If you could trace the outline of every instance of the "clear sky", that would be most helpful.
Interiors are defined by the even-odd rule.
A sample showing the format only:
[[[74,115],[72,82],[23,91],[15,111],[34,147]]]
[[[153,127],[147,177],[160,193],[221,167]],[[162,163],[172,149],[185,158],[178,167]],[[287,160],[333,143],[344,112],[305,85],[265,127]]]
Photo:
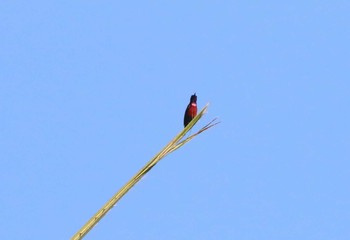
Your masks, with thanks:
[[[84,239],[175,239],[202,239],[276,240],[317,239],[350,240],[350,73],[350,1],[302,1],[122,1],[0,1],[0,151],[1,169],[0,180],[1,198],[0,239],[68,239],[134,174],[173,137],[183,128],[183,114],[191,94],[197,92],[199,109],[210,101],[209,112],[195,127],[192,133],[215,117],[219,117],[221,124],[206,132],[163,160],[110,211]]]

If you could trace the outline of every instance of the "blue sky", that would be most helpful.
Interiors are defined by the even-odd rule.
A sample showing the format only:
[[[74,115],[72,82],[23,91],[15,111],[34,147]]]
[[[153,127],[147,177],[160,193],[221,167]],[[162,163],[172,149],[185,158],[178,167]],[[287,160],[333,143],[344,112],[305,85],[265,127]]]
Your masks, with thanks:
[[[210,101],[209,113],[195,126],[195,130],[217,116],[222,122],[162,161],[125,196],[84,239],[267,239],[332,239],[350,239],[350,127],[350,84],[349,80],[350,50],[350,2],[344,1],[226,1],[215,3],[207,1],[178,2],[142,1],[123,3],[112,1],[2,1],[0,18],[0,114],[1,204],[0,239],[68,239],[135,173],[174,136],[182,129],[183,114],[191,94],[197,92],[199,109]]]

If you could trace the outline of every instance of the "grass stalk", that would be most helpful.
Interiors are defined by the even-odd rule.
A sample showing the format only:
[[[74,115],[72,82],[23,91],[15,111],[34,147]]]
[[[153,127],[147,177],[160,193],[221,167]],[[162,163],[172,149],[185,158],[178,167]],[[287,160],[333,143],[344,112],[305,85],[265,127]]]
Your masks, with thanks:
[[[208,107],[208,103],[189,124],[176,136],[158,153],[125,184],[116,194],[105,203],[103,207],[94,214],[78,231],[78,232],[74,234],[71,240],[79,240],[83,238],[113,207],[143,176],[149,171],[162,159],[167,155],[183,146],[188,142],[201,133],[218,124],[217,119],[215,119],[210,122],[194,134],[182,140],[188,131],[192,129],[192,128],[206,112]]]

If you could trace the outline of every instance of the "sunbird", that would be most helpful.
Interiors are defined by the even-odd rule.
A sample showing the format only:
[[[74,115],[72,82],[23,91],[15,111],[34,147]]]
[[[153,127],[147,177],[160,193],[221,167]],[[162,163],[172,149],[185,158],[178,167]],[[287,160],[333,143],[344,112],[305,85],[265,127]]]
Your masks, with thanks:
[[[187,107],[184,116],[184,127],[186,127],[197,114],[197,97],[195,92],[192,96],[191,94],[190,102]]]

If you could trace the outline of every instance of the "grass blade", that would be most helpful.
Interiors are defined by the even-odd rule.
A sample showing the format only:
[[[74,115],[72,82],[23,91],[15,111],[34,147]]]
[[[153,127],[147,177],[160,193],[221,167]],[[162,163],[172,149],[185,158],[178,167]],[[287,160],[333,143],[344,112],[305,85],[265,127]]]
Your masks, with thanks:
[[[201,129],[196,133],[190,136],[183,140],[181,140],[186,134],[199,120],[206,112],[208,107],[208,103],[189,124],[176,136],[157,154],[127,182],[101,209],[91,218],[88,221],[70,240],[78,240],[83,238],[113,207],[143,176],[149,171],[162,159],[167,155],[172,152],[178,149],[198,135],[219,123],[220,122],[216,122],[215,123],[216,119],[213,120]]]

